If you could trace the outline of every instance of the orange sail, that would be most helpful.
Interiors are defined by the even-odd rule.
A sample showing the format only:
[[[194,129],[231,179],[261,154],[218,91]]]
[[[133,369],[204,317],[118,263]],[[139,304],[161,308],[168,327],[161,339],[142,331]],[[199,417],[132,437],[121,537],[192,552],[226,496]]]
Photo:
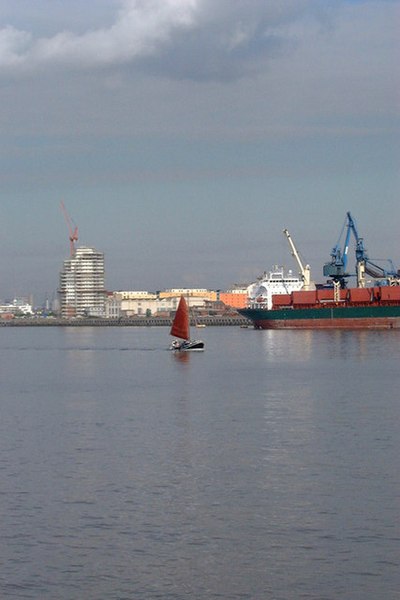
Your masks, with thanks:
[[[181,339],[188,340],[190,339],[190,328],[189,309],[184,296],[181,296],[174,320],[173,321],[171,329],[170,334]]]

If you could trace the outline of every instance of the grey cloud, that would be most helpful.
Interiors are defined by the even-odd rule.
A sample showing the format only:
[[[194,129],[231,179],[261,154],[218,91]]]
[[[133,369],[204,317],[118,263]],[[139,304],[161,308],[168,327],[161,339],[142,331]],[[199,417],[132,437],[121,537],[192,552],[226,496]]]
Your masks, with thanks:
[[[31,33],[8,26],[0,30],[0,68],[7,69],[17,67],[21,70],[40,66],[65,64],[77,68],[85,68],[124,63],[153,52],[161,42],[165,42],[174,30],[183,27],[189,27],[192,22],[192,14],[196,4],[196,0],[124,0],[114,22],[110,27],[91,31],[79,35],[68,31],[62,31],[51,37],[34,38]]]
[[[23,59],[22,57],[26,52],[31,40],[31,35],[27,32],[18,30],[11,26],[7,26],[0,30],[0,67],[12,67],[20,64]]]
[[[143,70],[159,74],[163,74],[176,79],[230,81],[258,71],[260,60],[266,57],[271,58],[286,50],[289,44],[281,37],[276,34],[253,36],[240,45],[231,46],[218,34],[214,34],[209,30],[199,29],[187,34],[182,32],[175,37],[174,43],[166,46],[163,52],[155,55],[141,58],[138,62],[139,67]]]
[[[263,0],[220,0],[216,2],[212,0],[203,0],[197,4],[194,21],[190,28],[177,31],[172,40],[163,45],[162,51],[140,58],[138,62],[141,68],[178,79],[230,81],[257,72],[266,59],[271,59],[288,52],[297,44],[296,39],[288,33],[288,27],[305,16],[315,13],[316,2],[312,0],[290,0],[275,2],[267,2]]]
[[[295,22],[315,5],[315,0],[284,0],[268,2],[263,0],[141,0],[123,0],[112,25],[78,34],[71,31],[61,31],[50,37],[35,38],[33,33],[19,30],[11,25],[0,30],[0,72],[14,70],[22,72],[32,69],[62,65],[75,69],[85,69],[123,65],[159,73],[177,79],[214,80],[234,79],[257,69],[257,60],[273,57],[289,48],[294,41],[285,33],[287,24]]]

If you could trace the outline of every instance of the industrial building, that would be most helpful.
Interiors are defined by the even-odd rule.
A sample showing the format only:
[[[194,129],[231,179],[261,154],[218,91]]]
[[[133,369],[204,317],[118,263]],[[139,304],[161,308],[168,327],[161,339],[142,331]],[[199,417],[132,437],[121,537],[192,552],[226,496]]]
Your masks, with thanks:
[[[203,288],[172,288],[164,291],[160,291],[158,295],[161,300],[171,298],[180,298],[181,295],[185,296],[186,301],[191,305],[196,306],[196,299],[200,299],[200,305],[205,301],[210,301],[215,302],[217,299],[217,292],[208,290]]]
[[[219,294],[219,300],[224,303],[224,304],[233,308],[244,308],[247,302],[248,296],[247,286],[243,286],[234,288],[224,292],[221,291]]]

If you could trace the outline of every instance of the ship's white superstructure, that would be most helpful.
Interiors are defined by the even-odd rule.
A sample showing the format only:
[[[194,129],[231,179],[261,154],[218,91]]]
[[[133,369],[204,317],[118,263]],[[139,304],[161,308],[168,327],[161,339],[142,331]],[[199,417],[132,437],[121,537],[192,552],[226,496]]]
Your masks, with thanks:
[[[291,270],[285,272],[283,267],[276,266],[270,271],[265,273],[254,283],[247,288],[248,298],[248,304],[251,306],[261,306],[268,309],[272,309],[272,296],[278,294],[289,294],[294,291],[298,291],[303,289],[304,283],[303,279],[293,274]]]

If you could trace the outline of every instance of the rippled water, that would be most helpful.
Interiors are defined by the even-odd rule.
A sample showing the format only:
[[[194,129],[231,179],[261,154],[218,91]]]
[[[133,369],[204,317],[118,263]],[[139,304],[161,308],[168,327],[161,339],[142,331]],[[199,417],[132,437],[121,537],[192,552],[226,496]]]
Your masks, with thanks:
[[[400,401],[399,396],[400,332],[257,331],[232,327],[200,330],[207,347],[205,353],[177,356],[166,350],[169,342],[166,328],[131,328],[0,328],[1,399],[0,404],[0,598],[73,600],[150,599],[392,600],[400,597]]]

